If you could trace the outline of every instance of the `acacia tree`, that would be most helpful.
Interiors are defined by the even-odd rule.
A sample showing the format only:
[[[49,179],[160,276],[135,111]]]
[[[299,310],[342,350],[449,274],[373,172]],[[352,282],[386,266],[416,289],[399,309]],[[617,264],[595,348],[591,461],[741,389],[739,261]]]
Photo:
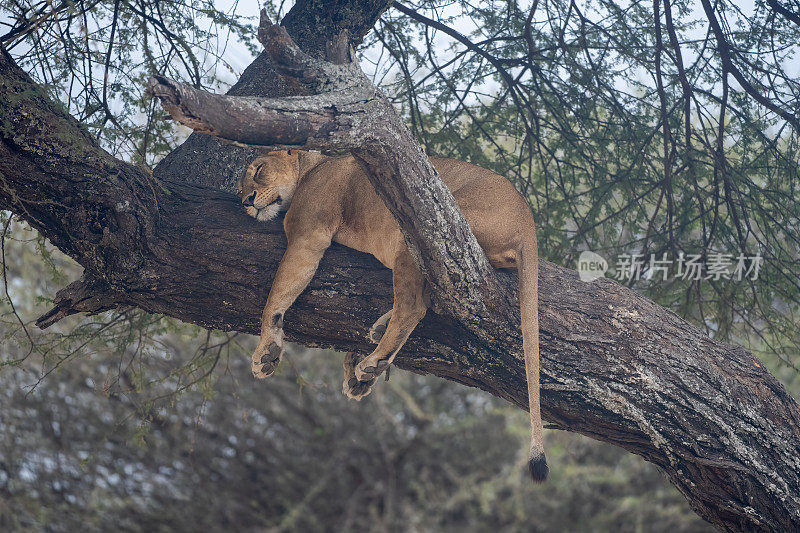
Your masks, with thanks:
[[[255,151],[226,145],[207,135],[194,135],[151,173],[108,156],[79,124],[56,105],[4,52],[0,61],[0,89],[2,202],[85,267],[83,278],[59,292],[54,309],[39,321],[44,327],[69,314],[130,305],[208,327],[256,333],[259,312],[284,245],[281,224],[256,225],[241,212],[233,195],[224,192]],[[740,348],[711,340],[702,331],[633,292],[605,279],[586,285],[572,272],[545,262],[540,269],[543,415],[552,425],[620,445],[661,467],[702,517],[726,529],[792,529],[798,526],[798,411],[795,402],[754,356]],[[398,366],[479,387],[523,407],[527,404],[513,279],[488,268],[469,231],[421,151],[379,94],[352,90],[358,68],[334,65],[348,58],[347,47],[335,39],[346,29],[349,43],[357,44],[389,3],[370,2],[299,2],[282,22],[288,33],[264,29],[268,51],[251,64],[227,101],[162,79],[157,90],[188,123],[242,141],[351,149],[364,163],[375,187],[395,215],[434,289],[434,308],[397,359]],[[366,328],[391,305],[390,276],[375,261],[349,250],[334,246],[323,261],[316,278],[285,318],[287,338],[299,342],[367,353]],[[270,97],[247,101],[255,113],[232,132],[212,113],[220,107],[245,105],[234,96]],[[359,113],[381,113],[380,128],[359,128]],[[305,128],[286,130],[286,113]],[[293,94],[301,99],[275,100]],[[465,257],[453,260],[454,249]]]

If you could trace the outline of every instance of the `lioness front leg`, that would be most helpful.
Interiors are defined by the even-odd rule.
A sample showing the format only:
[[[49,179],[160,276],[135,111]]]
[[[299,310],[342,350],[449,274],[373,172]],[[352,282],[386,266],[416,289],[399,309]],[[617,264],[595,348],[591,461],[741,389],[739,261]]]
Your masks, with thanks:
[[[355,375],[358,380],[363,382],[375,379],[390,365],[396,355],[427,311],[427,305],[423,294],[424,284],[424,278],[414,262],[409,252],[405,249],[396,260],[393,269],[393,284],[394,298],[393,309],[378,320],[373,327],[376,334],[383,318],[388,317],[388,325],[374,351],[356,366]],[[373,338],[373,330],[369,335]]]
[[[311,234],[291,239],[277,270],[261,320],[261,335],[259,343],[252,357],[252,372],[255,377],[261,379],[273,374],[280,362],[283,351],[283,318],[286,311],[305,288],[311,280],[325,251],[329,246],[331,241],[330,237],[322,234]]]

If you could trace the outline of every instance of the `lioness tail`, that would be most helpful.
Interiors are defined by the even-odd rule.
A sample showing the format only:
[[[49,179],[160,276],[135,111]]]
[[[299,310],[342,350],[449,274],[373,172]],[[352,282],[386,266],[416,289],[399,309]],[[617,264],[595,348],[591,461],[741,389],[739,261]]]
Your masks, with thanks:
[[[533,480],[539,482],[544,481],[547,477],[549,470],[545,456],[543,444],[543,433],[540,406],[540,376],[538,305],[538,258],[537,243],[534,232],[534,237],[524,242],[521,247],[518,267],[520,308],[521,312],[521,324],[526,374],[528,390],[531,432],[531,440],[528,467]]]

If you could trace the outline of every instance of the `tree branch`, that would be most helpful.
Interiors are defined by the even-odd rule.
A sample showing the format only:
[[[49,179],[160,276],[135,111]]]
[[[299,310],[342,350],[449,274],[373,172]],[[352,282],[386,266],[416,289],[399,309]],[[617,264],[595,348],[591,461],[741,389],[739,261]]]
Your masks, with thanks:
[[[326,48],[333,37],[345,31],[350,46],[358,46],[380,16],[390,5],[392,0],[298,0],[282,21],[282,26],[303,51],[314,58],[326,58]],[[252,147],[232,146],[213,137],[194,133],[180,146],[161,160],[154,170],[154,175],[159,178],[178,176],[186,182],[235,192],[236,180],[260,151]],[[269,56],[265,51],[243,73],[239,80],[227,94],[234,96],[249,96],[278,97],[308,94],[308,88],[296,83],[287,82],[286,78],[276,74]]]
[[[745,77],[741,70],[734,64],[731,54],[731,46],[726,37],[716,17],[714,9],[709,0],[701,0],[701,2],[716,40],[719,53],[725,70],[729,71],[746,92],[750,96],[767,109],[773,112],[789,123],[795,131],[800,132],[800,119],[797,115],[772,102],[769,98],[757,90]]]
[[[116,302],[122,299],[122,295],[118,295],[108,289],[104,284],[89,277],[85,277],[72,283],[58,292],[54,300],[54,307],[36,320],[36,325],[41,329],[45,329],[66,317],[78,313],[84,313],[88,315],[92,315],[115,308]]]
[[[350,96],[339,93],[280,98],[239,97],[215,95],[189,87],[161,76],[156,76],[150,79],[147,91],[160,99],[164,107],[174,119],[198,132],[209,134],[241,144],[277,147],[302,145],[308,148],[349,149],[354,147],[358,131],[365,128],[364,119],[368,118],[369,110],[377,98],[375,94],[357,94]]]
[[[583,284],[572,271],[542,261],[540,279],[543,417],[554,426],[614,443],[660,466],[702,517],[726,530],[800,530],[800,412],[796,403],[755,357],[740,348],[716,342],[672,313],[608,279]],[[113,291],[113,305],[131,305],[208,327],[257,333],[259,314],[285,244],[281,223],[259,224],[244,213],[232,194],[185,183],[192,166],[172,164],[174,180],[155,180],[146,172],[111,158],[4,54],[0,52],[0,207],[11,209],[85,267],[87,273]],[[303,344],[364,352],[372,349],[365,336],[369,325],[391,306],[391,274],[370,257],[335,245],[326,254],[314,279],[285,317],[286,338]],[[429,312],[396,360],[397,366],[482,388],[523,408],[527,402],[516,302],[510,302],[497,311],[510,319],[479,336],[452,319]],[[500,272],[497,282],[513,296],[514,276]],[[183,152],[182,159],[203,158],[194,149]]]
[[[775,11],[796,25],[800,27],[800,14],[789,9],[783,6],[776,0],[766,0],[767,5],[768,5]]]
[[[458,318],[471,331],[483,335],[488,325],[508,319],[496,312],[510,301],[510,294],[502,289],[485,255],[472,234],[453,197],[387,98],[369,80],[355,63],[336,65],[304,54],[281,27],[271,24],[263,10],[259,36],[277,71],[323,86],[326,92],[310,96],[279,98],[261,98],[214,95],[186,87],[161,77],[150,79],[149,90],[160,99],[173,118],[194,129],[243,144],[278,145],[298,145],[306,148],[350,150],[363,166],[375,190],[397,219],[409,247],[431,286],[435,308]]]

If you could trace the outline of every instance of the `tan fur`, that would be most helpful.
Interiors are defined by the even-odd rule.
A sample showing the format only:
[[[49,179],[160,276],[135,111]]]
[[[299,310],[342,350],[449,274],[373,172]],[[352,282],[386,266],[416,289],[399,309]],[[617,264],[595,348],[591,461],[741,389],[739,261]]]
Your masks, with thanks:
[[[262,378],[274,372],[283,350],[283,314],[309,283],[324,252],[333,241],[374,256],[393,272],[394,307],[378,319],[370,331],[370,338],[378,344],[373,353],[359,361],[353,353],[346,358],[344,390],[349,397],[360,398],[365,396],[376,379],[391,363],[428,308],[424,279],[407,248],[397,222],[374,191],[364,171],[352,156],[333,158],[309,152],[293,150],[269,153],[256,159],[248,168],[239,185],[239,194],[249,214],[261,220],[272,218],[292,200],[283,224],[289,245],[279,266],[262,317],[261,339],[251,361],[254,376]],[[534,479],[541,480],[548,474],[543,451],[540,409],[538,325],[538,256],[534,221],[527,202],[504,177],[480,167],[451,159],[431,158],[432,163],[454,196],[476,238],[494,267],[518,269],[523,339],[532,433],[529,465]]]

